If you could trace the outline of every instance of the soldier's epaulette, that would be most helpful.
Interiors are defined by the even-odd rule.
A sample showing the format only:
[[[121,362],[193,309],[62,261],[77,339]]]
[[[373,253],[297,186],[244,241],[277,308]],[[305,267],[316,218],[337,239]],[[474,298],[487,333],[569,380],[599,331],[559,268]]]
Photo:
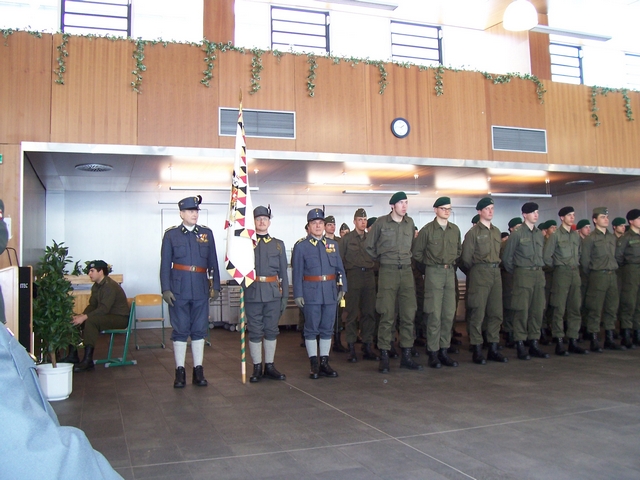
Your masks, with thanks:
[[[305,236],[306,237],[302,237],[295,242],[295,244],[297,244],[303,242],[305,240],[306,240],[307,237]]]
[[[210,229],[208,226],[204,225],[202,225],[198,224],[197,226],[201,228],[205,228]]]
[[[175,229],[179,227],[179,225],[173,225],[175,226],[168,227],[165,231],[165,233],[172,229]]]

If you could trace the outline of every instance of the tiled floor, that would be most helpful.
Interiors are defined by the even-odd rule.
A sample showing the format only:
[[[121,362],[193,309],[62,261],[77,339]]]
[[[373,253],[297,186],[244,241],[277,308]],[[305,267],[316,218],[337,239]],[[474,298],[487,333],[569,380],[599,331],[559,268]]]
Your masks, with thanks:
[[[284,330],[279,338],[276,365],[288,378],[284,382],[264,380],[256,384],[242,384],[240,373],[240,333],[217,329],[211,332],[212,347],[205,347],[205,373],[210,385],[202,389],[188,384],[185,389],[172,389],[174,364],[172,349],[130,350],[138,365],[96,370],[74,375],[74,391],[69,399],[53,404],[62,424],[79,427],[125,479],[374,479],[378,478],[411,479],[640,479],[640,350],[518,361],[512,350],[505,350],[510,363],[479,366],[471,363],[471,355],[464,347],[457,356],[461,366],[416,372],[398,369],[398,360],[392,360],[392,373],[384,375],[377,372],[377,362],[346,363],[346,354],[332,354],[331,364],[339,373],[339,378],[308,379],[308,362],[298,333]],[[143,341],[155,342],[159,331],[147,330],[142,333]],[[106,338],[101,338],[96,357],[106,355]],[[191,365],[188,351],[188,382]]]

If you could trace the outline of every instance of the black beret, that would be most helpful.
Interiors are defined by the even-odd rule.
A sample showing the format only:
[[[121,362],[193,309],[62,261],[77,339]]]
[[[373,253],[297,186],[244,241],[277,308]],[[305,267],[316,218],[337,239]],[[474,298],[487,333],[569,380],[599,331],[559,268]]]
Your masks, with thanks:
[[[522,218],[518,217],[514,217],[509,221],[508,226],[510,229],[513,228],[518,225],[521,225],[523,222]]]
[[[394,205],[398,202],[402,200],[406,200],[407,198],[406,193],[402,191],[398,191],[400,192],[397,192],[390,198],[389,203],[390,205]]]
[[[84,270],[88,275],[89,270],[93,268],[94,269],[98,270],[107,269],[107,271],[110,271],[109,265],[105,262],[102,260],[92,260],[94,261],[87,262]]]
[[[568,214],[573,213],[575,212],[574,208],[570,206],[565,206],[559,210],[558,215],[559,217],[563,217]]]
[[[546,224],[546,228],[550,228],[552,226],[557,226],[557,222],[554,220],[549,220],[545,222]]]
[[[378,217],[369,217],[367,221],[367,228],[369,228],[376,222],[377,218]]]
[[[490,205],[493,205],[494,203],[493,199],[489,197],[485,197],[478,201],[478,202],[476,206],[476,210],[481,210]]]
[[[501,232],[501,239],[503,239],[510,236],[509,232]]]
[[[434,202],[433,207],[436,208],[444,205],[448,205],[451,204],[451,201],[449,197],[440,197]]]
[[[477,214],[472,218],[471,223],[475,225],[476,224],[479,222],[480,218],[479,214]]]
[[[528,202],[524,204],[523,203],[521,210],[522,214],[529,214],[535,212],[539,207],[537,203],[533,202]]]
[[[631,221],[636,219],[640,217],[640,209],[633,209],[629,211],[626,216],[627,221]]]
[[[616,217],[612,222],[612,226],[615,227],[623,225],[626,223],[626,219],[622,217]]]

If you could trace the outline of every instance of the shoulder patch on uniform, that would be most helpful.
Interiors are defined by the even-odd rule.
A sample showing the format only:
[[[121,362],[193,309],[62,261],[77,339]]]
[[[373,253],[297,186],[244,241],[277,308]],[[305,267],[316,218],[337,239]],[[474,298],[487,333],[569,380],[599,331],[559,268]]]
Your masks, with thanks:
[[[175,229],[179,227],[178,225],[173,225],[175,226],[172,226],[166,229],[165,232],[165,233],[169,231],[170,230]]]

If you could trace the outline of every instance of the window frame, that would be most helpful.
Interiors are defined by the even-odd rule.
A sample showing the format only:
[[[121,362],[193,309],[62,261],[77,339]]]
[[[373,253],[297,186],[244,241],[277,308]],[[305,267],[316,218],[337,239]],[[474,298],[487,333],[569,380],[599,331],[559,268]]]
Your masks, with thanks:
[[[443,65],[442,37],[443,37],[442,27],[438,25],[423,24],[396,20],[390,19],[390,35],[391,55],[392,61],[399,62],[407,62],[416,63],[415,60],[423,60],[426,62],[435,62],[439,65]],[[427,50],[432,51],[436,51],[436,49],[428,47],[422,47],[398,43],[394,43],[394,35],[400,35],[417,38],[436,39],[438,44],[437,51],[438,58],[437,60],[429,58],[413,56],[409,57],[405,55],[394,55],[393,51],[394,45]],[[420,27],[435,30],[437,36],[420,36],[413,34],[407,33],[393,32],[393,24],[398,25],[407,25],[413,27]]]
[[[551,80],[555,82],[568,83],[574,83],[572,82],[564,82],[556,77],[565,78],[570,78],[579,79],[579,84],[584,85],[583,56],[583,51],[582,46],[578,45],[566,44],[555,42],[550,42],[550,58]],[[578,52],[576,56],[571,56],[551,53],[551,47],[554,46],[574,49]],[[553,73],[553,67],[556,66],[577,69],[579,74],[580,75],[570,75]],[[578,61],[578,67],[562,63],[554,62],[554,57],[577,59]]]
[[[308,48],[316,50],[324,48],[326,54],[330,54],[330,12],[323,10],[313,10],[285,7],[275,5],[271,5],[270,12],[270,41],[272,50],[278,50],[277,46],[286,47],[297,47],[309,54],[315,52],[307,52],[303,49]],[[278,10],[300,13],[324,15],[324,36],[305,33],[300,33],[281,30],[274,30],[274,21],[287,22],[302,25],[307,25],[320,26],[320,23],[298,22],[274,18],[273,12]],[[291,34],[307,36],[315,38],[325,38],[325,47],[315,47],[311,45],[290,44],[286,45],[282,43],[274,42],[274,33]]]
[[[126,6],[123,2],[119,3],[115,3],[111,1],[97,0],[61,0],[60,7],[60,31],[67,32],[66,28],[93,30],[101,32],[107,31],[111,32],[115,35],[121,34],[125,34],[126,38],[131,37],[132,25],[132,0],[126,0]],[[78,25],[65,23],[65,14],[70,14],[87,17],[95,17],[113,19],[126,19],[127,23],[126,30],[108,27],[99,27]],[[104,5],[108,6],[126,8],[126,16],[107,15],[96,13],[79,13],[75,11],[69,12],[67,8],[67,3],[71,4],[90,5]]]

